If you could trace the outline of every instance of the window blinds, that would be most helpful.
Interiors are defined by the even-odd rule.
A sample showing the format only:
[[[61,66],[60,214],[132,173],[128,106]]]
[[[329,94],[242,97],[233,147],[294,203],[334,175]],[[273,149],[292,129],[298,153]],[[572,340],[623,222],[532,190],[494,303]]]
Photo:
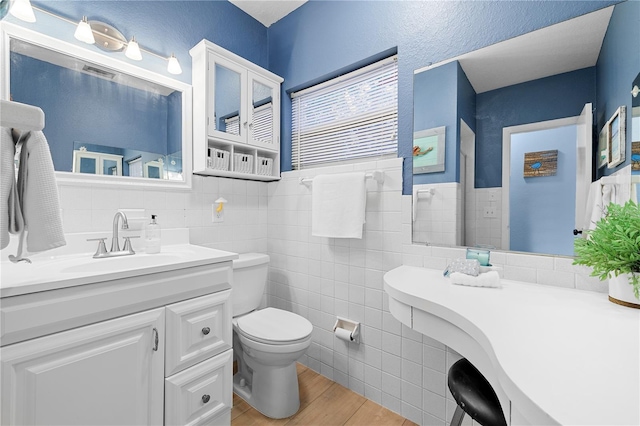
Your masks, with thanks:
[[[394,56],[326,82],[292,94],[292,165],[295,170],[335,162],[397,153],[397,57]]]
[[[273,139],[273,113],[272,102],[265,103],[266,104],[253,108],[252,117],[253,140],[260,141],[266,143],[272,143]],[[225,119],[225,132],[231,134],[236,135],[240,135],[240,129],[239,116],[235,115]]]

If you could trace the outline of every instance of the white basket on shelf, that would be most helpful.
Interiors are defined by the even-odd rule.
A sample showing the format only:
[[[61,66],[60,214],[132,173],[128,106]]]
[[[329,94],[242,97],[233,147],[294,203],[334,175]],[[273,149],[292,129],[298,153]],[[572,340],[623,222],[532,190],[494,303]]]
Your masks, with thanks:
[[[213,148],[215,149],[210,149],[210,157],[208,158],[208,162],[207,166],[212,169],[219,170],[229,170],[229,164],[230,152],[223,150]]]
[[[253,173],[253,155],[240,153],[234,153],[234,171],[240,173]]]
[[[260,175],[268,176],[272,175],[273,164],[273,160],[272,158],[264,157],[258,157],[257,162],[257,174]]]

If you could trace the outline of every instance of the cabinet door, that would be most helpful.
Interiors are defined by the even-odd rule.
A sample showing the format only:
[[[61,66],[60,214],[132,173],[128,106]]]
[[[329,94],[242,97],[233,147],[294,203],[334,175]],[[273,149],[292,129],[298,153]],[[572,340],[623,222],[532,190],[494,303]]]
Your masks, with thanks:
[[[279,84],[264,78],[252,72],[248,72],[249,80],[250,99],[248,112],[249,118],[249,144],[278,152],[279,150],[279,130],[280,120],[279,116],[280,108],[280,95]]]
[[[59,333],[4,347],[1,351],[2,424],[47,425],[122,425],[163,424],[164,307]]]
[[[246,115],[247,89],[247,70],[233,62],[209,52],[208,72],[210,93],[208,114],[208,135],[216,139],[242,143],[247,142],[248,119]]]
[[[191,426],[202,425],[229,425],[229,412],[232,407],[232,350],[228,350],[215,357],[206,360],[166,379],[165,386],[165,425],[187,425]]]

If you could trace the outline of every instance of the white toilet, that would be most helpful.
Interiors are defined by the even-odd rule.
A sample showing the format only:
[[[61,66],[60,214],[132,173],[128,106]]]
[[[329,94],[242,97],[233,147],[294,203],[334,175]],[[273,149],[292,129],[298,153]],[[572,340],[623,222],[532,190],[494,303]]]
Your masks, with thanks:
[[[233,261],[232,313],[233,317],[233,350],[238,363],[238,371],[234,376],[233,384],[234,392],[261,413],[268,417],[277,419],[291,416],[298,411],[300,404],[296,366],[296,361],[310,345],[313,326],[308,320],[294,313],[274,308],[257,309],[261,301],[267,279],[269,256],[265,254],[253,253],[240,254],[239,259]]]

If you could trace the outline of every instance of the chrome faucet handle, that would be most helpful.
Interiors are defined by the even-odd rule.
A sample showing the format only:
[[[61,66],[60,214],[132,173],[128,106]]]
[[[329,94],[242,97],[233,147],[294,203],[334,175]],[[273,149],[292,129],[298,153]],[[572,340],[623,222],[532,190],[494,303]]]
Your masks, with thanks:
[[[108,254],[107,253],[105,242],[106,238],[94,238],[90,239],[87,239],[87,241],[99,241],[97,250],[96,251],[93,257],[96,258],[103,257]]]
[[[129,237],[124,237],[124,244],[123,251],[126,251],[130,253],[131,254],[135,254],[135,252],[133,249],[130,239],[133,238],[140,238],[140,236],[127,236]]]

